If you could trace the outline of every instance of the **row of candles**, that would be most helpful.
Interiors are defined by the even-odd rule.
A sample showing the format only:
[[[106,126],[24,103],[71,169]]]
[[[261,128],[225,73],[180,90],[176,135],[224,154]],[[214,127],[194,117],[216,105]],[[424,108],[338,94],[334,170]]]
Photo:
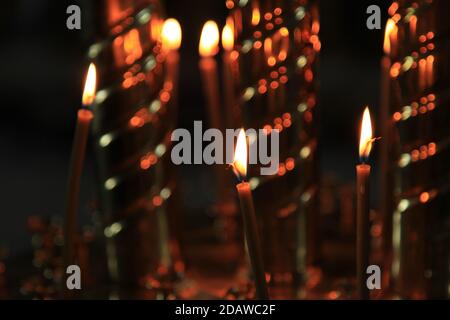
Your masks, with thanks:
[[[64,265],[68,266],[76,261],[75,253],[76,241],[76,219],[78,207],[78,195],[90,124],[94,116],[91,107],[95,102],[96,93],[97,73],[95,65],[91,64],[86,78],[82,101],[83,108],[78,112],[76,131],[73,144],[66,203]],[[365,272],[369,262],[370,233],[369,228],[369,187],[371,167],[365,163],[371,151],[373,142],[372,127],[369,108],[364,111],[361,129],[359,152],[362,163],[356,166],[357,222],[357,290],[359,298],[368,299],[369,295],[365,279]],[[237,192],[239,196],[244,224],[244,230],[247,249],[255,282],[256,294],[257,299],[268,299],[269,295],[266,283],[257,218],[255,211],[250,184],[245,181],[247,173],[247,142],[245,133],[242,129],[237,141],[233,166],[240,181],[236,186]],[[219,32],[216,22],[208,21],[204,25],[200,39],[199,51],[201,58],[199,65],[203,78],[205,95],[210,109],[211,125],[218,128],[222,128],[219,110],[221,111],[217,65],[214,56],[219,52]],[[175,74],[178,68],[179,60],[178,50],[181,43],[181,29],[179,23],[174,19],[167,19],[161,29],[161,39],[163,51],[166,55],[166,67],[169,79],[171,74]],[[228,71],[224,72],[225,79],[224,83],[228,93],[233,92],[232,78],[228,72],[233,68],[230,64],[236,63],[237,56],[234,50],[234,33],[233,26],[228,21],[222,32],[222,43],[225,50],[223,57],[225,67]],[[234,102],[227,103],[228,107]]]

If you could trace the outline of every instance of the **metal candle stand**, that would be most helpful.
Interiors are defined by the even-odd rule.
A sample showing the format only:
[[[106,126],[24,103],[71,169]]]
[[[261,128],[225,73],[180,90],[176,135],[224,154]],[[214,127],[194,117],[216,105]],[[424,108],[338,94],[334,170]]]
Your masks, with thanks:
[[[317,261],[319,244],[317,234],[317,220],[318,216],[317,199],[318,194],[317,155],[317,90],[316,75],[321,44],[318,36],[320,27],[318,9],[315,1],[226,1],[234,27],[236,40],[234,49],[238,54],[239,69],[234,73],[235,81],[236,102],[232,111],[233,116],[232,125],[236,128],[264,128],[269,136],[272,130],[280,130],[280,164],[277,175],[269,176],[260,176],[259,166],[250,166],[249,180],[255,197],[256,213],[259,218],[266,273],[272,287],[272,296],[284,297],[297,295],[294,289],[307,280],[307,266],[311,266]]]
[[[171,243],[168,219],[166,207],[175,187],[172,177],[168,174],[170,141],[170,135],[176,123],[176,113],[173,96],[174,84],[165,80],[164,55],[161,51],[159,36],[162,24],[162,9],[158,1],[107,1],[103,9],[109,23],[100,30],[107,30],[102,39],[89,48],[89,58],[99,64],[101,77],[95,107],[95,119],[93,131],[99,181],[101,205],[100,211],[106,243],[110,276],[122,289],[151,288],[171,292],[171,288],[179,270],[175,271]]]
[[[448,266],[450,259],[450,207],[449,196],[450,190],[448,165],[450,158],[450,135],[448,129],[450,125],[449,103],[450,63],[450,24],[447,15],[450,9],[448,1],[434,0],[436,1],[398,1],[393,3],[389,10],[391,18],[397,22],[398,32],[398,44],[390,57],[392,61],[390,72],[388,110],[385,121],[389,124],[385,143],[390,147],[385,149],[388,167],[383,167],[382,172],[388,176],[382,187],[386,190],[384,197],[385,231],[387,247],[387,257],[392,257],[390,278],[393,292],[403,298],[437,298],[448,297],[450,280]]]

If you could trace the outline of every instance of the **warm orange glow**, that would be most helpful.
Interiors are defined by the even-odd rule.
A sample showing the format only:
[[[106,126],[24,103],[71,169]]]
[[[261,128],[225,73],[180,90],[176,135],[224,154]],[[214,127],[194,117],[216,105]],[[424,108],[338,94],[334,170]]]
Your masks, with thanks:
[[[427,203],[430,199],[430,194],[427,192],[423,192],[420,196],[420,202],[423,203]]]
[[[94,63],[91,63],[89,67],[85,83],[82,99],[82,104],[85,106],[91,105],[94,101],[96,94],[96,81],[97,83],[96,67]]]
[[[373,139],[372,126],[370,112],[368,107],[367,106],[364,112],[362,121],[359,148],[359,154],[361,158],[366,159],[369,157],[372,147]]]
[[[182,37],[182,33],[181,28],[179,23],[176,19],[170,18],[165,21],[162,27],[162,31],[161,35],[162,39],[162,47],[164,51],[172,51],[178,50],[181,44]]]
[[[240,177],[245,178],[247,174],[247,160],[248,156],[247,145],[246,135],[244,129],[241,129],[241,130],[238,137],[234,156],[233,166],[236,172]]]
[[[396,13],[399,8],[399,4],[397,2],[393,2],[389,8],[388,11],[389,15],[392,16],[396,14]]]
[[[155,16],[151,19],[150,24],[150,36],[152,40],[156,42],[160,42],[161,40],[161,36],[163,21],[164,20],[159,18]]]
[[[395,35],[397,32],[397,28],[396,24],[393,19],[388,19],[385,30],[384,43],[384,50],[385,54],[390,54],[391,52],[391,43],[393,35]]]
[[[259,24],[260,20],[260,11],[258,7],[256,5],[252,10],[252,15],[251,22],[253,26],[257,26]]]
[[[199,54],[203,57],[209,57],[213,56],[217,54],[219,49],[218,47],[219,41],[219,30],[217,24],[213,21],[210,20],[205,23],[203,27],[200,39],[199,48]]]
[[[232,28],[230,25],[226,24],[223,29],[222,34],[222,44],[223,48],[227,51],[232,51],[234,47],[234,33]]]
[[[413,15],[410,19],[409,23],[410,27],[410,32],[412,37],[414,37],[416,36],[417,24],[418,21],[417,16]]]
[[[428,87],[429,87],[433,86],[434,82],[434,63],[435,59],[433,55],[431,55],[427,57],[426,62],[426,67],[427,83]]]
[[[124,51],[126,55],[125,62],[126,64],[130,65],[134,63],[134,62],[142,57],[142,52],[143,54],[141,43],[139,31],[136,29],[132,29],[125,35],[124,42]]]

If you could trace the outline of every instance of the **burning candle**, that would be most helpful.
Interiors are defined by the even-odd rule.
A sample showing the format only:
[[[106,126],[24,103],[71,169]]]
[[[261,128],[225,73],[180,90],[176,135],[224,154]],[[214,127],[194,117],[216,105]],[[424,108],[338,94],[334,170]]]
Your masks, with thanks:
[[[243,219],[247,251],[253,272],[255,282],[256,294],[257,299],[268,299],[268,293],[265,278],[262,252],[258,230],[256,217],[250,184],[244,181],[247,173],[247,144],[245,132],[242,128],[238,137],[233,164],[233,168],[237,176],[242,182],[237,185],[236,187],[239,197]]]
[[[357,179],[356,184],[357,208],[357,267],[357,293],[359,299],[369,299],[369,291],[366,282],[366,270],[369,265],[370,233],[369,208],[369,191],[371,166],[365,163],[369,156],[372,148],[373,139],[372,136],[372,127],[369,109],[368,106],[364,112],[362,121],[359,148],[359,153],[362,163],[356,166]]]
[[[225,107],[226,111],[227,119],[227,127],[232,127],[231,119],[229,119],[233,112],[234,103],[235,103],[234,89],[233,66],[236,62],[236,58],[237,52],[233,50],[234,48],[234,30],[230,19],[228,19],[226,24],[223,29],[222,34],[222,45],[224,52],[222,57],[223,61],[223,72],[224,94]]]
[[[172,89],[172,98],[175,103],[178,96],[178,86],[179,64],[179,53],[178,51],[180,47],[182,38],[182,33],[181,28],[179,22],[175,19],[171,18],[164,21],[162,28],[161,34],[162,44],[162,50],[166,57],[165,65],[166,67],[166,82]]]
[[[219,92],[217,65],[214,57],[217,55],[219,48],[219,31],[217,25],[214,21],[207,21],[203,27],[199,45],[199,53],[201,57],[199,64],[199,66],[203,80],[203,86],[209,110],[211,128],[223,129],[221,123]]]
[[[383,47],[384,51],[384,55],[381,62],[381,90],[380,94],[381,112],[380,116],[381,122],[381,132],[383,139],[381,142],[381,175],[380,184],[381,188],[380,192],[381,198],[381,209],[383,217],[383,243],[386,253],[389,250],[391,242],[391,232],[392,218],[390,214],[392,211],[391,205],[392,201],[391,186],[390,188],[391,181],[390,158],[389,156],[390,152],[390,134],[392,122],[390,115],[390,94],[391,82],[390,71],[392,63],[391,58],[391,42],[396,40],[391,37],[393,30],[397,28],[397,27],[393,19],[388,19],[386,26]]]
[[[96,67],[92,63],[89,67],[82,98],[83,108],[78,111],[76,128],[71,157],[68,181],[66,204],[65,221],[64,263],[65,268],[75,262],[76,223],[76,218],[78,207],[78,203],[80,183],[89,131],[90,124],[93,118],[93,113],[87,108],[94,102],[96,93]]]

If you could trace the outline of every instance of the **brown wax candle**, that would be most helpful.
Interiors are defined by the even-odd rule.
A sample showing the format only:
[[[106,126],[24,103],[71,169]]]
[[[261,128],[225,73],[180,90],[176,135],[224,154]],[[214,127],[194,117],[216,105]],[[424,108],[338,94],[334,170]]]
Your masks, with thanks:
[[[369,299],[369,291],[366,282],[367,275],[366,271],[369,264],[370,235],[369,220],[369,213],[370,209],[369,202],[369,195],[370,175],[371,167],[365,164],[361,164],[356,167],[357,178],[356,185],[357,209],[357,242],[356,246],[357,266],[357,294],[359,299]]]
[[[250,185],[246,182],[242,182],[236,186],[239,196],[244,225],[245,235],[246,242],[251,265],[253,272],[255,282],[256,294],[257,299],[265,300],[269,298],[266,284],[262,252],[256,218],[253,200]]]
[[[82,172],[90,124],[93,118],[93,114],[90,110],[84,109],[78,110],[77,122],[71,157],[66,198],[65,225],[64,262],[64,266],[66,267],[75,263],[75,258],[74,254],[75,250],[76,234],[76,219],[78,208],[78,202],[81,176]]]
[[[390,76],[391,60],[389,56],[385,56],[382,60],[381,65],[381,92],[380,96],[381,110],[380,116],[381,124],[381,136],[384,138],[380,140],[381,158],[380,164],[381,168],[380,185],[381,207],[381,211],[383,219],[383,246],[386,254],[388,254],[392,243],[392,204],[393,202],[391,189],[392,181],[392,174],[390,168],[390,158],[391,130],[392,122],[390,114]]]
[[[217,63],[213,57],[202,57],[199,63],[199,67],[201,72],[203,83],[204,94],[206,98],[207,105],[210,118],[210,127],[215,128],[222,130],[220,101],[219,94],[218,74],[217,69]]]

